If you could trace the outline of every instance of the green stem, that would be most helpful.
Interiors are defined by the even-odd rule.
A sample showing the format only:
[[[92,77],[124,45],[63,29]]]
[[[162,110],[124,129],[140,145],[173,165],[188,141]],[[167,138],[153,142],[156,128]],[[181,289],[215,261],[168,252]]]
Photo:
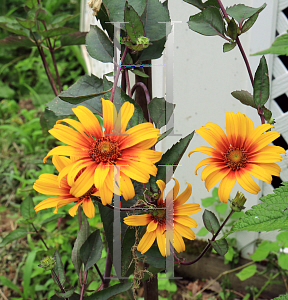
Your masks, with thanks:
[[[266,288],[270,283],[270,282],[278,276],[281,274],[279,272],[277,273],[271,278],[270,277],[268,281],[267,279],[267,281],[260,290],[255,296],[255,299],[259,299],[258,298],[261,294]]]

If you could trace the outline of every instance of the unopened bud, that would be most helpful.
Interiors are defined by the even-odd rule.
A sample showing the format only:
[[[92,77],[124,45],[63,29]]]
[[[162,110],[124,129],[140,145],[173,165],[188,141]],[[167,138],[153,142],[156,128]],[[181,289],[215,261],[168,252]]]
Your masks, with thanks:
[[[235,197],[232,201],[230,205],[231,209],[236,212],[240,212],[245,208],[244,205],[247,199],[245,197],[242,193],[238,192],[237,193]]]
[[[140,36],[136,42],[137,45],[142,45],[143,49],[147,48],[149,45],[149,38],[148,38],[144,36]]]
[[[48,256],[41,260],[41,261],[40,265],[37,265],[47,271],[50,270],[52,270],[56,265],[56,261],[54,257]]]

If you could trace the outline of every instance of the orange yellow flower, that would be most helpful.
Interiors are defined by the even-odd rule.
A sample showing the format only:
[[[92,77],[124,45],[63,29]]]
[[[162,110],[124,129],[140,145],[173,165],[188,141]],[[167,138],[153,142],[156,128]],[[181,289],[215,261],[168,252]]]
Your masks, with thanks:
[[[56,213],[59,208],[66,205],[70,203],[76,202],[74,206],[69,209],[69,214],[74,217],[76,214],[78,206],[82,205],[85,215],[89,218],[95,217],[95,208],[93,203],[91,199],[91,195],[95,196],[99,196],[99,193],[93,184],[91,188],[90,188],[85,191],[82,187],[85,178],[80,171],[75,181],[67,178],[67,176],[61,179],[61,185],[59,188],[58,176],[53,174],[41,174],[34,184],[33,187],[36,191],[42,194],[49,195],[57,195],[59,196],[47,198],[34,207],[36,212],[47,208],[56,207],[54,213]],[[69,158],[57,156],[53,156],[52,161],[59,173],[66,167],[72,165],[74,161],[69,159]]]
[[[189,153],[189,157],[194,152],[200,152],[212,156],[212,158],[207,158],[201,161],[195,168],[195,175],[200,167],[207,165],[202,171],[201,178],[205,183],[207,190],[221,181],[218,191],[219,199],[223,202],[227,203],[231,191],[236,181],[247,191],[253,194],[257,194],[261,189],[255,182],[250,175],[271,184],[272,179],[271,175],[280,176],[281,169],[275,162],[281,161],[282,157],[279,153],[286,154],[285,150],[281,147],[277,146],[266,146],[281,135],[276,131],[269,131],[273,126],[269,124],[263,124],[255,128],[251,119],[241,113],[226,113],[226,135],[219,126],[213,123],[206,123],[204,128],[196,130],[213,148],[201,146],[195,149]]]
[[[78,158],[73,165],[66,167],[59,175],[59,180],[68,173],[68,178],[75,178],[79,171],[84,169],[82,176],[86,179],[83,181],[82,190],[89,190],[93,184],[99,191],[102,203],[105,205],[112,202],[113,192],[123,196],[126,200],[134,197],[135,193],[131,179],[144,183],[148,182],[151,175],[155,176],[157,172],[157,168],[154,164],[161,159],[163,153],[148,149],[156,143],[159,129],[155,129],[151,123],[145,123],[139,124],[127,130],[125,130],[134,112],[134,105],[128,102],[123,104],[118,114],[114,105],[111,101],[102,99],[103,121],[105,131],[103,132],[98,120],[92,112],[87,108],[82,105],[72,109],[80,122],[70,119],[65,119],[58,121],[56,125],[48,132],[68,146],[58,146],[51,150],[44,159],[44,163],[50,155],[59,155],[76,157]],[[64,122],[74,127],[74,129],[68,126],[59,123]]]
[[[145,233],[139,243],[137,250],[142,254],[149,250],[156,238],[157,240],[158,247],[162,256],[166,256],[166,230],[173,228],[173,245],[177,252],[185,251],[185,244],[182,236],[191,240],[195,240],[195,234],[190,227],[194,228],[198,227],[196,221],[187,216],[198,212],[201,210],[199,204],[184,204],[188,199],[192,192],[192,187],[188,182],[188,185],[184,192],[177,196],[179,191],[179,182],[175,179],[175,185],[171,194],[169,192],[164,202],[163,199],[163,192],[166,186],[162,179],[156,182],[161,192],[160,196],[157,202],[157,208],[152,210],[150,214],[134,215],[124,218],[124,223],[130,226],[141,226],[148,225]],[[169,213],[172,218],[172,226],[167,225],[167,216]],[[173,201],[171,207],[166,201]]]

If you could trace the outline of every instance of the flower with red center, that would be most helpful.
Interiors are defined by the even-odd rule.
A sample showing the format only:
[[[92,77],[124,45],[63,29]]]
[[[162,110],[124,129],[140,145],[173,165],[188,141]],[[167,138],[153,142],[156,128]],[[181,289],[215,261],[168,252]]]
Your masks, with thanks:
[[[208,191],[212,187],[221,181],[218,192],[219,198],[222,202],[227,203],[231,191],[236,181],[247,191],[253,194],[257,194],[261,190],[250,175],[271,184],[272,179],[272,175],[279,176],[281,169],[276,163],[282,160],[282,156],[278,153],[286,154],[285,150],[281,147],[277,146],[266,146],[281,135],[276,131],[269,131],[273,126],[269,124],[263,124],[255,128],[251,119],[241,113],[226,113],[226,128],[227,136],[219,126],[213,123],[204,124],[206,128],[201,128],[195,131],[202,136],[213,148],[203,146],[195,149],[189,153],[189,157],[194,152],[200,152],[212,156],[212,158],[207,158],[201,161],[195,168],[195,175],[200,167],[207,165],[203,170],[201,176],[201,180],[205,181],[205,185]]]
[[[36,212],[40,210],[53,207],[57,207],[54,212],[55,214],[59,208],[73,202],[76,202],[74,206],[69,209],[69,214],[74,217],[76,214],[78,206],[82,205],[85,215],[89,218],[95,217],[95,210],[94,205],[91,199],[91,195],[95,196],[99,196],[99,193],[93,184],[88,190],[83,189],[83,180],[85,180],[83,174],[80,170],[74,181],[71,177],[68,180],[67,176],[61,179],[61,186],[59,186],[58,176],[53,174],[41,174],[32,187],[38,192],[47,195],[59,195],[57,196],[48,198],[44,200],[34,207]],[[66,167],[71,165],[74,162],[68,158],[59,156],[53,156],[52,161],[59,173]]]
[[[169,229],[173,232],[173,245],[177,252],[185,251],[185,245],[182,236],[191,240],[195,240],[195,234],[190,227],[195,228],[197,227],[197,222],[187,215],[195,214],[201,210],[199,204],[184,204],[188,199],[192,192],[192,187],[188,182],[188,185],[184,192],[177,196],[179,191],[179,182],[175,179],[175,185],[172,191],[170,191],[166,197],[165,202],[163,199],[163,192],[166,186],[162,179],[156,182],[161,192],[160,196],[157,202],[157,207],[151,210],[152,213],[140,215],[134,215],[124,218],[124,223],[130,226],[142,226],[147,225],[146,232],[141,239],[137,249],[142,254],[148,251],[157,238],[157,244],[162,256],[166,256],[166,234]]]
[[[151,123],[145,123],[139,124],[127,130],[125,130],[134,112],[134,105],[128,102],[124,102],[118,114],[114,105],[111,101],[102,99],[103,123],[105,129],[104,133],[95,115],[87,108],[83,106],[79,106],[73,109],[80,122],[70,119],[65,119],[58,121],[56,125],[48,132],[55,137],[69,146],[58,146],[51,150],[44,159],[44,163],[47,158],[52,155],[72,156],[78,158],[73,165],[65,167],[59,175],[59,180],[67,174],[68,178],[75,178],[79,171],[83,169],[83,190],[89,190],[93,184],[99,191],[102,203],[105,205],[112,203],[112,197],[114,192],[119,195],[121,194],[126,200],[134,197],[135,193],[131,179],[144,183],[148,182],[151,175],[156,176],[157,169],[154,163],[158,162],[162,157],[162,153],[150,149],[157,141],[157,137],[160,131],[159,129],[155,129]],[[60,124],[62,121],[70,125],[75,128]]]

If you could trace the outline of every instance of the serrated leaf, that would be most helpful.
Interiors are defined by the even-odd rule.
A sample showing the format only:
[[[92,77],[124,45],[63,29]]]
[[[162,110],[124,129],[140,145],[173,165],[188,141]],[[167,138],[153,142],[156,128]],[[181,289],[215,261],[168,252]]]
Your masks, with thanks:
[[[236,273],[236,276],[242,281],[243,281],[251,277],[257,272],[257,268],[255,264],[251,265],[243,269],[238,273]]]
[[[243,4],[238,4],[231,7],[228,7],[226,10],[227,14],[232,17],[239,23],[246,19],[247,19],[253,16],[254,14],[259,13],[265,8],[267,4],[265,2],[261,7],[257,8],[254,8],[246,6]]]
[[[64,27],[60,27],[58,28],[49,29],[45,31],[43,31],[37,30],[36,32],[45,38],[57,37],[58,36],[75,32],[77,32],[77,29]]]
[[[259,15],[259,13],[257,13],[255,14],[246,21],[243,25],[241,29],[241,33],[245,33],[246,32],[253,26],[257,19]]]
[[[221,15],[219,9],[218,9],[214,7],[208,7],[208,8],[197,14],[192,16],[190,16],[188,23],[190,29],[199,33],[203,35],[209,36],[220,35],[224,33],[224,23]]]
[[[268,101],[269,97],[269,81],[268,68],[266,60],[264,56],[260,59],[260,62],[255,74],[254,81],[254,85],[253,96],[254,102],[257,108],[261,108]]]
[[[132,287],[133,283],[129,282],[125,283],[120,283],[113,286],[107,288],[87,297],[85,297],[85,300],[106,300],[113,296],[118,295],[116,294],[122,293],[129,290]]]
[[[89,32],[81,32],[77,31],[79,32],[74,32],[64,35],[60,38],[61,46],[79,45],[84,45],[86,42],[86,37],[88,33]]]
[[[71,259],[77,273],[79,275],[80,270],[82,263],[80,255],[80,250],[82,246],[88,238],[90,229],[89,228],[89,224],[86,217],[84,217],[84,220],[80,230],[79,231],[77,235],[77,237],[73,247]]]
[[[231,42],[233,43],[224,43],[223,48],[223,52],[225,52],[223,53],[228,52],[234,49],[236,45],[236,42]]]
[[[98,93],[103,91],[103,80],[97,77],[92,74],[91,76],[87,75],[82,76],[80,79],[66,90],[62,92],[59,96],[70,97],[74,97],[85,96]],[[57,116],[70,115],[74,114],[72,109],[78,106],[67,102],[62,100],[57,96],[50,102],[46,104],[49,110],[53,111]],[[101,96],[96,96],[80,104],[90,108],[91,110],[91,106],[95,111],[96,113],[101,114],[102,112],[102,107]]]
[[[210,242],[214,250],[220,255],[224,256],[228,251],[228,244],[226,240],[224,239],[220,239],[222,240],[210,241]]]
[[[100,230],[98,229],[92,233],[85,242],[80,249],[80,255],[81,259],[84,264],[85,268],[85,273],[89,269],[101,258],[103,246],[102,240],[100,234]]]
[[[171,29],[170,19],[169,14],[169,10],[161,3],[157,0],[147,0],[147,3],[143,13],[141,16],[141,19],[143,23],[145,32],[145,37],[148,37],[151,42],[155,41],[160,40],[165,37],[170,33]]]
[[[34,205],[33,201],[31,197],[26,197],[22,203],[21,204],[20,208],[21,216],[26,220],[30,220],[34,218],[36,214],[34,209]]]
[[[65,298],[69,298],[69,300],[71,299],[70,297],[72,296],[75,290],[75,288],[74,288],[70,290],[69,290],[64,293],[58,292],[55,290],[55,294],[59,297],[63,299],[63,298],[67,299]]]
[[[227,29],[227,34],[231,39],[236,40],[237,36],[237,33],[238,27],[234,19],[232,18],[229,23]]]
[[[105,33],[96,25],[90,25],[90,30],[86,37],[87,50],[90,56],[93,58],[102,62],[113,62],[113,45],[112,43]]]
[[[152,99],[148,105],[148,110],[152,120],[157,128],[160,128],[168,123],[175,107],[175,105],[166,101],[164,98],[158,98],[156,97]]]
[[[26,229],[22,228],[17,228],[17,229],[11,232],[6,236],[4,238],[0,244],[0,247],[2,247],[13,241],[21,238],[27,236],[28,232]]]
[[[128,35],[132,43],[136,43],[136,42],[140,36],[144,36],[144,29],[143,24],[139,16],[132,6],[127,3],[126,1],[124,13],[124,17],[125,27]]]
[[[220,227],[219,221],[218,220],[214,213],[210,211],[205,209],[205,210],[202,217],[203,219],[204,224],[207,230],[213,234],[213,235],[217,232]]]
[[[281,295],[278,297],[271,299],[274,300],[288,300],[288,294],[284,294],[286,295]]]
[[[58,251],[56,250],[54,254],[56,262],[56,266],[55,266],[54,270],[58,278],[62,285],[65,283],[66,279],[65,273],[64,271],[64,267],[62,262],[61,257]],[[70,296],[74,293],[72,291],[72,294]]]
[[[225,237],[234,232],[239,231],[245,230],[250,231],[271,231],[280,229],[281,230],[288,230],[288,209],[287,211],[288,203],[288,182],[283,182],[281,187],[274,190],[273,193],[260,198],[262,202],[254,206],[250,209],[246,211],[244,216],[235,222],[232,227],[228,234],[225,235]]]
[[[219,5],[217,1],[218,0],[209,0],[203,3],[202,4],[202,0],[183,0],[186,2],[193,5],[202,10],[210,6],[220,7],[219,6]]]
[[[275,41],[273,43],[271,47],[265,50],[253,54],[253,56],[256,55],[271,54],[284,55],[288,55],[288,35],[287,33],[277,37]]]
[[[151,176],[150,180],[150,184],[157,190],[156,182],[157,180],[161,180],[166,181],[166,166],[173,166],[173,171],[174,173],[178,164],[185,152],[189,144],[193,137],[194,133],[194,130],[192,133],[181,139],[163,154],[161,159],[156,165],[158,169],[158,171],[156,177]]]
[[[240,91],[233,91],[231,94],[232,96],[238,100],[243,104],[249,106],[250,106],[257,109],[257,108],[254,101],[253,96],[248,91],[242,90]]]
[[[43,131],[46,132],[51,129],[55,125],[57,120],[61,119],[61,117],[57,116],[56,116],[54,112],[45,108],[44,114],[41,115],[40,119],[40,123]],[[61,217],[57,214],[58,215],[54,215],[47,219],[49,219],[50,221],[51,218],[56,219]]]
[[[0,47],[14,48],[21,47],[25,47],[30,48],[34,46],[36,46],[36,44],[31,41],[28,37],[22,36],[10,36],[0,40]]]
[[[263,241],[257,248],[255,252],[251,255],[252,260],[255,261],[261,261],[265,259],[271,251],[277,251],[281,248],[280,247],[278,244],[278,242]]]

